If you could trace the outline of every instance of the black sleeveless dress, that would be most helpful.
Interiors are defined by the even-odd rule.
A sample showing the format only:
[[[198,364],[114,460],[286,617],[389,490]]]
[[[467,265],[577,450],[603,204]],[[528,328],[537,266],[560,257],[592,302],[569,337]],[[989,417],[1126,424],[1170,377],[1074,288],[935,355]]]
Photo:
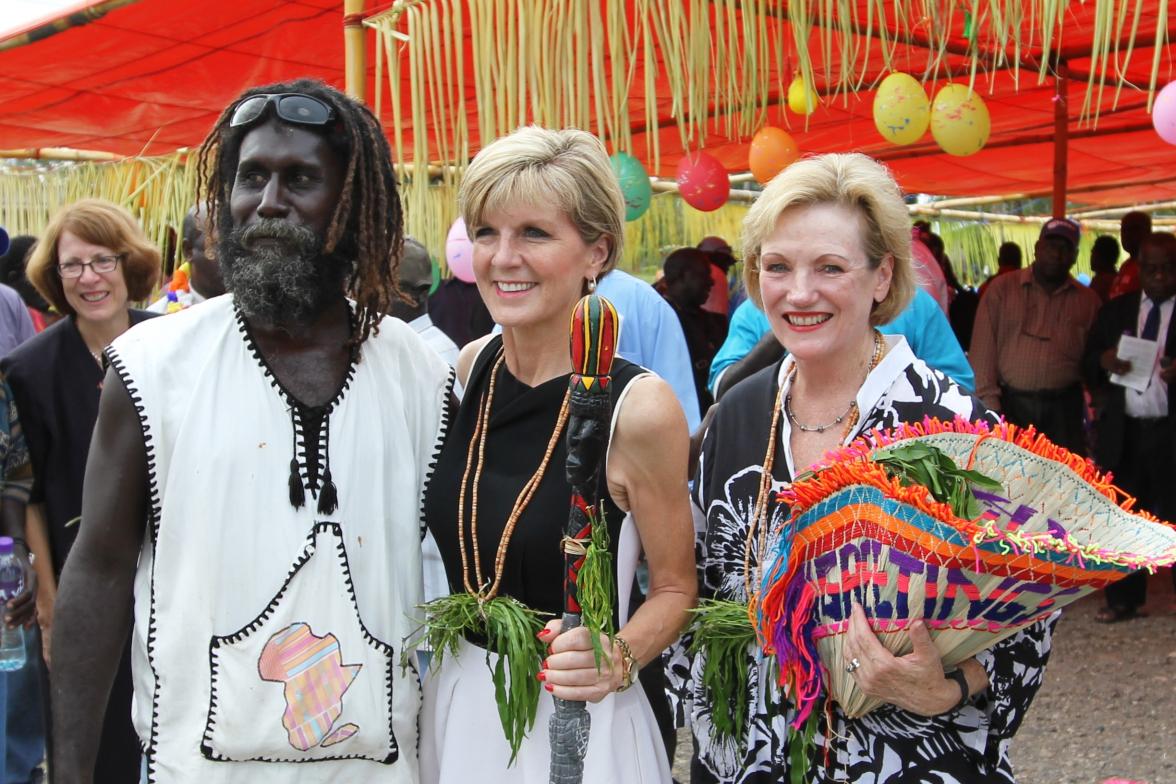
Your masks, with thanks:
[[[539,466],[554,428],[569,379],[566,374],[531,388],[513,377],[504,363],[498,371],[478,492],[478,551],[484,580],[493,580],[496,552],[508,517],[522,488]],[[562,611],[563,558],[560,547],[573,489],[565,477],[566,438],[560,437],[539,486],[516,525],[506,555],[499,595],[513,597],[535,610],[559,616]],[[457,513],[461,482],[481,400],[490,383],[490,373],[501,350],[502,336],[495,336],[480,353],[471,371],[461,405],[438,460],[424,503],[426,522],[439,548],[451,592],[464,591],[457,523]],[[641,367],[617,358],[613,368],[612,394],[614,406],[628,383],[645,371]],[[614,557],[624,514],[608,496],[602,469],[601,492]],[[467,496],[465,532],[471,583],[476,582],[469,520],[473,478],[471,470]]]
[[[495,660],[472,636],[455,656],[447,656],[441,666],[431,666],[425,679],[418,748],[422,784],[475,780],[482,784],[547,784],[551,755],[547,726],[554,700],[541,691],[535,724],[513,761],[500,725],[490,667]],[[520,492],[540,464],[555,425],[569,376],[558,377],[532,388],[513,378],[504,364],[498,369],[478,497],[479,552],[484,580],[493,580],[495,555],[505,523]],[[573,491],[565,476],[566,438],[560,437],[532,500],[518,521],[506,555],[499,595],[513,597],[531,608],[558,617],[562,610],[563,557],[560,546]],[[654,715],[642,690],[633,688],[588,705],[591,724],[583,781],[615,781],[627,784],[669,784],[670,770]],[[453,422],[425,498],[426,521],[439,547],[451,591],[465,591],[457,532],[457,512],[460,487],[480,403],[502,343],[498,335],[487,344],[473,365],[461,406]],[[602,470],[601,486],[612,554],[618,571],[625,568],[616,557],[624,513],[607,497]],[[618,358],[613,367],[614,418],[622,391],[645,370]],[[466,549],[473,555],[466,504]]]

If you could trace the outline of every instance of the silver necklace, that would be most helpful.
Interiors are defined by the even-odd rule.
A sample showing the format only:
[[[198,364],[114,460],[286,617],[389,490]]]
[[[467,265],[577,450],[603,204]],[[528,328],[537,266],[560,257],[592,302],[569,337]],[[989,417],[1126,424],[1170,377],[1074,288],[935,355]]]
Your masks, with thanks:
[[[807,425],[798,420],[794,413],[792,412],[790,404],[791,400],[791,392],[785,398],[784,408],[789,418],[796,427],[803,432],[809,433],[814,432],[821,433],[841,423],[854,407],[857,401],[851,401],[843,413],[831,422],[823,425]]]
[[[841,423],[856,407],[856,400],[852,400],[844,411],[835,420],[823,425],[807,425],[799,421],[791,409],[791,391],[784,400],[784,409],[790,420],[802,432],[810,433],[814,432],[821,433]],[[877,366],[883,354],[883,342],[878,331],[874,329],[873,336],[874,346],[870,362],[866,372],[867,377]]]

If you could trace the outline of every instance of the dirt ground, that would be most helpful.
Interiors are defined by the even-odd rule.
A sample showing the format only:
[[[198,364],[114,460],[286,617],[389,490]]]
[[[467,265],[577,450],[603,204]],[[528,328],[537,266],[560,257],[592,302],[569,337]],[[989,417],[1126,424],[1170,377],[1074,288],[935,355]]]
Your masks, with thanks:
[[[1101,593],[1089,596],[1066,609],[1054,635],[1054,646],[1043,684],[1012,746],[1012,755],[1019,784],[1100,784],[1113,778],[1149,784],[1176,784],[1176,599],[1169,570],[1151,578],[1145,618],[1107,625],[1093,619],[1102,602]],[[674,770],[677,781],[688,784],[689,733],[681,732]]]

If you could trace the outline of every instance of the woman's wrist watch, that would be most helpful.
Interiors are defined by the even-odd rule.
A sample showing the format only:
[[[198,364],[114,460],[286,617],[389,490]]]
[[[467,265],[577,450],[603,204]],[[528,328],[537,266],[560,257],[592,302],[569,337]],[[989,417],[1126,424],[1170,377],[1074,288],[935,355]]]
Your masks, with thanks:
[[[622,682],[617,692],[622,692],[630,688],[637,679],[639,668],[639,664],[630,647],[626,640],[618,636],[614,639],[622,654]]]
[[[960,700],[954,705],[951,711],[957,711],[963,707],[968,703],[970,696],[970,690],[964,670],[961,668],[957,668],[945,673],[945,678],[956,682],[960,688],[961,694]]]

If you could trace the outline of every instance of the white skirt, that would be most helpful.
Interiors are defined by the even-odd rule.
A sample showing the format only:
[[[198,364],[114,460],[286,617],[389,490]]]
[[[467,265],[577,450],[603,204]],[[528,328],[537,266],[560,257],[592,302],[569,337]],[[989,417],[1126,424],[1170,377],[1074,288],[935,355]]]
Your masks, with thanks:
[[[423,784],[459,784],[466,781],[481,784],[547,784],[549,777],[550,747],[548,740],[548,723],[554,708],[554,699],[545,691],[541,693],[535,725],[522,745],[514,765],[508,767],[511,753],[499,720],[491,674],[486,663],[486,650],[463,641],[458,657],[446,656],[442,667],[430,667],[423,684],[424,697],[420,731],[420,771]],[[633,688],[608,697],[597,704],[587,704],[592,724],[583,777],[584,784],[666,784],[672,780],[664,746],[651,709],[642,689],[636,683]]]

